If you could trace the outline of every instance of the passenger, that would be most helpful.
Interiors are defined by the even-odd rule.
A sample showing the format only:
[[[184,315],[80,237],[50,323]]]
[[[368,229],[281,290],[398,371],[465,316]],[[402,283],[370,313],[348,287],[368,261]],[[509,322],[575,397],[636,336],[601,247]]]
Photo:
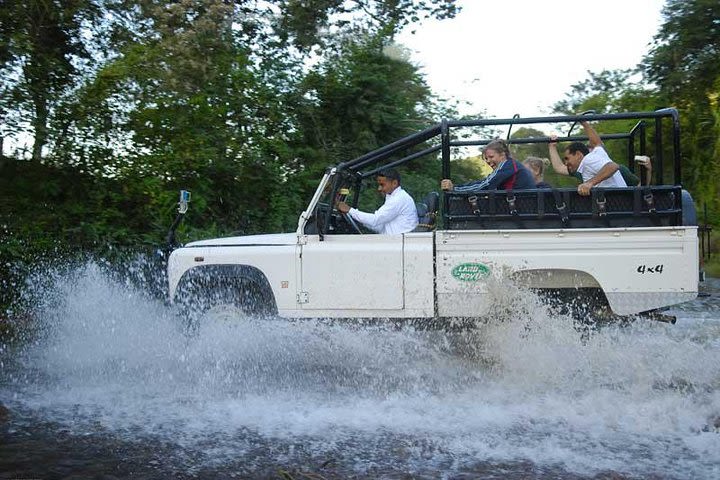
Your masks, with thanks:
[[[503,140],[497,139],[489,143],[483,150],[483,156],[488,164],[493,168],[493,172],[483,179],[455,186],[450,179],[442,179],[441,188],[446,191],[452,191],[462,193],[474,193],[484,190],[490,190],[531,189],[536,188],[532,173],[523,165],[511,157],[507,143]]]
[[[400,176],[396,169],[385,169],[378,173],[377,177],[378,191],[385,196],[384,204],[373,213],[366,213],[351,207],[344,202],[338,202],[336,208],[341,212],[347,214],[373,231],[383,234],[398,234],[412,231],[418,224],[418,216],[415,203],[411,196],[400,186]]]
[[[567,146],[564,152],[563,160],[561,160],[557,147],[557,136],[552,134],[549,146],[550,158],[554,168],[558,173],[570,175],[578,171],[582,176],[582,181],[577,190],[579,194],[585,196],[590,195],[590,189],[596,186],[605,187],[627,187],[626,183],[619,171],[619,165],[611,160],[604,149],[601,138],[587,121],[581,122],[589,141],[590,148],[581,142],[573,142]],[[558,170],[561,165],[567,173],[563,173],[562,169]]]
[[[543,158],[532,156],[528,156],[523,163],[524,166],[530,170],[533,175],[536,184],[536,188],[552,188],[550,184],[546,183],[544,180],[544,169],[546,165],[550,163],[547,158]]]
[[[640,177],[632,172],[628,167],[623,164],[619,164],[619,171],[628,186],[641,186],[641,181]],[[577,178],[581,183],[583,180],[582,175],[578,172],[569,173],[567,168],[559,158],[551,164],[555,172],[562,175],[568,175]],[[642,160],[636,160],[636,163],[647,170],[645,178],[645,185],[650,185],[652,178],[652,165],[650,157],[646,157]],[[557,135],[551,135],[551,138],[557,138]]]

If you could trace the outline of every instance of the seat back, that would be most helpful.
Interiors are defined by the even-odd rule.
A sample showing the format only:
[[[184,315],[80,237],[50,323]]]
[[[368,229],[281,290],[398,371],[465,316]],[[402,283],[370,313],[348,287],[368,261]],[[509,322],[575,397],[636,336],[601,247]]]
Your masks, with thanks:
[[[538,229],[615,228],[677,226],[694,221],[688,198],[682,203],[680,186],[665,186],[593,188],[591,195],[582,196],[573,188],[512,190],[487,190],[476,194],[447,192],[448,210],[445,216],[445,226],[449,230]]]
[[[418,213],[418,217],[419,225],[412,231],[419,232],[426,232],[434,230],[436,227],[436,220],[438,212],[439,202],[439,196],[438,192],[429,192],[424,198],[422,202],[415,203]]]

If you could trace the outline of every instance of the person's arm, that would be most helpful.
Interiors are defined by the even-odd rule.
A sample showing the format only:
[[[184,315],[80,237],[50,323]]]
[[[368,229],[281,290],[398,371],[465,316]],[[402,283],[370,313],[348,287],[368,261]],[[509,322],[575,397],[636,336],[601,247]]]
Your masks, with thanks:
[[[562,160],[558,151],[557,142],[557,135],[553,134],[550,136],[551,140],[548,145],[549,151],[549,155],[552,167],[555,172],[562,175],[570,175],[566,165],[562,161]]]
[[[370,222],[368,223],[359,219],[358,214],[368,215],[372,217],[374,214],[369,214],[360,211],[351,207],[345,202],[338,202],[335,207],[339,211],[344,214],[348,215],[360,222],[367,227],[375,232],[379,232],[379,229],[372,225],[374,219],[370,219]],[[355,213],[351,213],[352,209]]]
[[[649,186],[652,182],[652,162],[650,157],[648,157],[647,162],[641,164],[641,166],[645,168],[646,169],[645,184],[647,186]]]
[[[484,190],[493,190],[497,188],[514,174],[514,171],[511,159],[506,159],[503,164],[482,180],[480,180],[461,185],[456,185],[453,190],[454,192],[463,193],[475,193]]]
[[[603,143],[600,137],[593,127],[586,121],[580,121],[581,124],[584,130],[586,135],[588,136],[589,142],[591,149],[603,144]]]
[[[619,165],[612,161],[609,161],[599,170],[597,174],[586,182],[581,183],[578,187],[578,193],[585,196],[590,194],[591,188],[610,177],[619,170]]]
[[[400,203],[390,196],[381,207],[373,213],[363,212],[355,208],[349,208],[348,215],[374,231],[378,232],[382,230],[382,226],[394,219],[400,214]]]

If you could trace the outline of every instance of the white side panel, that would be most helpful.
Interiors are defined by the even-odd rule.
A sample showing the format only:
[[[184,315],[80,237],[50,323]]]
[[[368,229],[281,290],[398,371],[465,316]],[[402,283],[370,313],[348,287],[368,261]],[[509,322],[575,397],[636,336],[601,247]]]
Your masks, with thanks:
[[[326,235],[324,241],[319,241],[318,235],[308,235],[306,244],[302,246],[301,255],[302,283],[301,289],[308,294],[308,303],[302,304],[302,309],[307,311],[328,310],[396,310],[404,308],[403,261],[403,235]]]
[[[438,231],[437,246],[437,281],[438,311],[440,316],[478,316],[486,313],[492,300],[489,290],[490,278],[506,278],[530,270],[535,272],[523,279],[535,287],[571,288],[596,284],[603,289],[614,312],[618,314],[630,314],[670,305],[696,297],[698,284],[698,259],[697,232],[695,227],[660,227],[656,228],[548,230],[475,231]],[[479,275],[473,275],[472,269],[482,269]],[[489,271],[489,276],[483,276],[485,266]],[[468,271],[463,277],[463,268]]]
[[[204,247],[196,247],[192,248],[180,248],[173,251],[168,260],[168,269],[167,269],[169,288],[169,299],[173,302],[175,292],[184,273],[196,265],[201,264],[205,257],[208,249]]]
[[[186,247],[176,250],[172,253],[168,269],[170,280],[170,291],[174,292],[183,273],[190,268],[213,265],[246,265],[254,267],[264,273],[274,294],[278,310],[296,309],[297,278],[295,270],[295,261],[297,245],[253,245],[249,246]]]
[[[230,264],[240,264],[252,266],[264,273],[274,294],[278,310],[290,308],[295,308],[297,287],[295,269],[295,260],[297,245],[285,245],[281,246],[266,246],[236,247],[212,249],[208,259],[205,263]]]

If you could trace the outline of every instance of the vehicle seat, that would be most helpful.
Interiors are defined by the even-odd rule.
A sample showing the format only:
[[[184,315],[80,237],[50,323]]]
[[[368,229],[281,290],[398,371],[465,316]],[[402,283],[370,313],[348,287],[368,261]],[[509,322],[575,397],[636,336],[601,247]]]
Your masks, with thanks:
[[[439,196],[438,192],[429,192],[424,198],[422,202],[416,203],[419,225],[412,231],[417,232],[426,232],[433,231],[436,227],[436,221],[439,204]]]

